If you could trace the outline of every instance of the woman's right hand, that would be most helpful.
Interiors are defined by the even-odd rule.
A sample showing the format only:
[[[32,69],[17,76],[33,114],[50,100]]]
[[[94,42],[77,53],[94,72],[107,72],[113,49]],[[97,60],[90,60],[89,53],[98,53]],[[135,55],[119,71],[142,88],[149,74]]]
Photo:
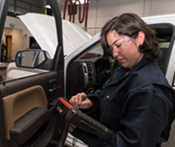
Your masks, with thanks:
[[[83,91],[82,93],[78,93],[77,95],[70,97],[72,98],[68,101],[75,107],[77,107],[79,104],[79,107],[77,108],[86,109],[90,109],[92,107],[93,103],[87,98],[83,101],[82,100],[87,96]]]

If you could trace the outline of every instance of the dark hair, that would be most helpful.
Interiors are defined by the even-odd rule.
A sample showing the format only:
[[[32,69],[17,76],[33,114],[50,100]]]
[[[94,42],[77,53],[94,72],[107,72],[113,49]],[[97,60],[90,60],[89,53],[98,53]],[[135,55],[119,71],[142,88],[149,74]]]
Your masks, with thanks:
[[[120,35],[125,35],[134,38],[134,39],[137,38],[139,30],[140,31],[142,31],[145,35],[145,39],[143,44],[139,46],[139,51],[144,54],[145,57],[150,60],[154,60],[158,59],[161,55],[161,52],[156,41],[155,40],[155,31],[147,24],[137,15],[133,13],[125,13],[117,17],[115,17],[113,18],[104,25],[101,32],[101,43],[105,53],[107,53],[108,45],[106,38],[107,33],[114,30]]]

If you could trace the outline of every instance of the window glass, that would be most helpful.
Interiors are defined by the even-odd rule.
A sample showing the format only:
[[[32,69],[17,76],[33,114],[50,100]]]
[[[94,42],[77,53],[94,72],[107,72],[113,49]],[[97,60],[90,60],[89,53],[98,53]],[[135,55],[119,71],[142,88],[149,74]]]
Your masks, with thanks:
[[[93,58],[101,56],[103,56],[103,49],[101,45],[99,44],[94,47],[89,51],[84,54],[82,54],[84,55],[79,58],[81,59],[86,59]]]
[[[44,8],[42,8],[42,13],[40,8],[34,13],[28,11],[26,12],[20,11],[20,14],[14,15],[8,13],[5,24],[2,37],[1,51],[0,70],[0,82],[5,81],[31,76],[45,72],[49,72],[56,50],[58,44],[57,39],[55,20],[53,16],[45,14]],[[43,55],[42,51],[45,51],[46,57],[46,62],[41,62],[40,59],[44,60],[40,57]],[[21,56],[15,56],[20,51],[26,51],[23,53],[21,52]],[[17,67],[15,61],[17,62],[18,66],[22,65],[24,67]],[[41,64],[38,67],[37,64]],[[17,5],[17,10],[19,8]],[[44,1],[40,3],[44,3]],[[28,66],[33,65],[30,67]]]
[[[156,32],[156,41],[157,41],[161,51],[162,51],[162,55],[161,56],[157,61],[157,62],[160,67],[160,68],[165,75],[166,71],[166,70],[170,54],[171,50],[171,43],[173,31],[174,31],[172,26],[168,24],[158,24],[154,25],[151,25],[151,26]]]

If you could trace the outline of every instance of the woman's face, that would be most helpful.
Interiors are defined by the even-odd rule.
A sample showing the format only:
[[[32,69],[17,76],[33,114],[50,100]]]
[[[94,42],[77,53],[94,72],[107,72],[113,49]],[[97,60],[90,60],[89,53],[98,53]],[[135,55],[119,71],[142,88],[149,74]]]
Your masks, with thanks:
[[[133,39],[127,36],[120,35],[114,30],[108,33],[106,37],[108,45],[109,45],[112,54],[114,58],[116,58],[121,65],[122,66],[125,68],[127,68],[131,69],[140,61],[143,56],[143,54],[139,52],[139,47],[143,42],[143,36],[142,38],[138,36],[136,39]],[[143,35],[142,33],[141,35]]]

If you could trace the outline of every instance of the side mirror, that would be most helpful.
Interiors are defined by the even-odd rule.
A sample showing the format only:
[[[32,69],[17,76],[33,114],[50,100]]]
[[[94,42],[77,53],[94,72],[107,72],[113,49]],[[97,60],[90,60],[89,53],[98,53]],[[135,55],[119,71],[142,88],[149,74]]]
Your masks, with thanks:
[[[36,68],[44,64],[47,60],[46,52],[42,50],[36,49],[37,50],[33,49],[32,49],[30,50],[26,50],[18,51],[16,55],[16,60],[15,58],[16,66],[19,67],[34,68]]]

